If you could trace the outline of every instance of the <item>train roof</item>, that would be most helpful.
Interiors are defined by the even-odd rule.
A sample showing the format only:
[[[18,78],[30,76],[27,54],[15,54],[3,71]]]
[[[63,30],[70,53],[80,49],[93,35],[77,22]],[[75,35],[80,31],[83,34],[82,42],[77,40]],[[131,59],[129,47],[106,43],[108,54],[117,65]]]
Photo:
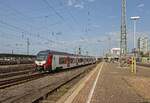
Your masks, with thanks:
[[[81,55],[68,53],[66,52],[62,52],[51,50],[46,50],[44,51],[39,51],[42,52],[46,52],[51,54],[60,55],[65,55],[74,56],[78,56],[89,57],[93,57],[91,56]]]

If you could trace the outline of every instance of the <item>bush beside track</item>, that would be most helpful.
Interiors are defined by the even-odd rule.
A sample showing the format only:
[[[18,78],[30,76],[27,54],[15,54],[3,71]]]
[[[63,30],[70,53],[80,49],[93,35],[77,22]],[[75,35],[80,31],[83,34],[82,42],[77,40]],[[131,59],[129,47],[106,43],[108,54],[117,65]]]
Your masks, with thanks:
[[[30,64],[34,63],[35,57],[37,56],[33,55],[29,55],[17,54],[0,54],[0,65],[10,65],[23,64]]]

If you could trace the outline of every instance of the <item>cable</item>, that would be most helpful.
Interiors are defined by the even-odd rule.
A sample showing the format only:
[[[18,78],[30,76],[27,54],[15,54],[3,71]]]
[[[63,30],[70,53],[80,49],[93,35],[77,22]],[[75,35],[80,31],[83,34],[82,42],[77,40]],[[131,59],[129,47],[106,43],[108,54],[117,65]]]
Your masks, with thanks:
[[[43,0],[49,9],[52,9],[55,13],[61,20],[65,21],[64,17],[59,14],[49,3],[47,0]]]
[[[33,36],[35,38],[36,36],[39,40],[39,38],[45,40],[46,40],[52,43],[56,43],[61,44],[61,43],[53,41],[53,40],[48,39],[44,37],[38,36],[29,32],[28,31],[13,25],[12,25],[0,20],[0,23],[8,26],[13,28],[22,32],[22,31],[26,33],[30,36]]]
[[[53,6],[51,6],[47,0],[43,0],[43,1],[51,11],[52,9],[53,11],[62,21],[66,22],[63,16],[58,12],[57,12]],[[71,25],[67,24],[67,25],[73,32],[73,29]]]
[[[68,8],[66,8],[67,11],[70,16],[74,22],[78,25],[79,25],[79,23],[76,19],[72,14]],[[59,2],[61,4],[63,4],[62,1],[56,1]]]

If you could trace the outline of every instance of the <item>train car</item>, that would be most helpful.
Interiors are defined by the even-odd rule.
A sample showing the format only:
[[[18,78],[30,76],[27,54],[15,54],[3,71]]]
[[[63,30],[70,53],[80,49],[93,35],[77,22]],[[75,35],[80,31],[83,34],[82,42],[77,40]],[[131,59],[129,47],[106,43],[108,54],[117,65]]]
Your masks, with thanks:
[[[96,61],[95,57],[88,56],[78,55],[72,54],[61,52],[49,50],[44,50],[46,51],[41,51],[37,54],[35,62],[36,70],[39,71],[49,72],[61,69],[65,69],[74,67],[78,66],[85,65],[92,63],[95,63]]]

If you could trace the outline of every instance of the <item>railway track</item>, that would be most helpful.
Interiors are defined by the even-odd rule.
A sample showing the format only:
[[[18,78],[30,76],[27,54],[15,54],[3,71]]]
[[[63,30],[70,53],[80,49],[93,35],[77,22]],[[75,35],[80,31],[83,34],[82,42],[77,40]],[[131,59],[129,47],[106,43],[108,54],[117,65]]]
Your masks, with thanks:
[[[4,79],[0,79],[0,89],[2,89],[15,85],[23,83],[36,79],[40,78],[46,75],[44,74],[38,73],[35,73],[31,74],[27,74],[15,77],[16,78]]]
[[[86,69],[70,78],[69,78],[65,81],[61,83],[57,86],[47,93],[42,97],[34,101],[33,103],[47,103],[52,102],[53,103],[57,102],[57,99],[58,101],[61,97],[62,96],[70,89],[80,80],[94,68],[92,67],[96,67],[94,65],[90,68]]]
[[[76,68],[80,68],[78,67],[74,67],[74,68],[59,70],[61,71],[54,72],[49,74],[39,73],[34,71],[34,69],[29,70],[25,70],[21,71],[8,73],[0,74],[0,89],[2,89],[15,85],[23,83],[37,79],[48,75],[52,75],[51,76],[59,74],[60,72],[64,72],[72,70]]]
[[[57,87],[44,96],[44,98],[41,98],[33,102],[34,103],[49,103],[50,102],[55,103],[66,93],[77,83],[85,76],[94,68],[90,68],[80,73],[67,81]]]
[[[19,65],[12,65],[0,66],[0,74],[8,73],[12,72],[16,72],[20,71],[29,70],[34,68],[34,65],[32,64],[23,64]]]
[[[48,94],[53,92],[60,88],[61,87],[68,84],[70,82],[74,84],[72,81],[76,79],[86,72],[87,70],[88,69],[93,68],[96,66],[94,65],[90,65],[88,66],[79,67],[73,68],[68,70],[68,69],[53,73],[47,74],[38,74],[32,75],[29,77],[19,78],[15,80],[15,79],[10,81],[0,82],[0,90],[1,88],[0,97],[0,102],[4,102],[9,101],[8,103],[13,102],[20,103],[20,102],[24,103],[33,102],[48,95]],[[33,89],[31,85],[34,85],[34,87]],[[23,83],[23,85],[19,85],[22,83]],[[5,95],[5,97],[1,97],[4,95]],[[17,85],[18,83],[18,86],[13,86],[16,85]],[[7,95],[4,93],[8,93]],[[6,88],[9,87],[11,88]],[[11,86],[13,87],[10,87]],[[9,98],[11,99],[8,99]]]
[[[19,75],[28,74],[34,73],[35,71],[35,69],[31,69],[27,70],[17,71],[6,73],[0,73],[0,79],[8,78],[11,77]]]
[[[27,70],[15,72],[9,73],[0,74],[0,89],[2,89],[15,85],[23,83],[36,79],[43,77],[47,75],[57,75],[58,73],[68,71],[68,70],[62,70],[58,72],[47,74],[37,73],[33,70],[35,69],[30,69],[32,70]],[[146,67],[148,66],[149,68],[149,65],[146,65]],[[71,70],[75,68],[73,68],[69,70]],[[141,65],[144,66],[145,66],[145,65]],[[14,75],[14,79],[13,77]]]

